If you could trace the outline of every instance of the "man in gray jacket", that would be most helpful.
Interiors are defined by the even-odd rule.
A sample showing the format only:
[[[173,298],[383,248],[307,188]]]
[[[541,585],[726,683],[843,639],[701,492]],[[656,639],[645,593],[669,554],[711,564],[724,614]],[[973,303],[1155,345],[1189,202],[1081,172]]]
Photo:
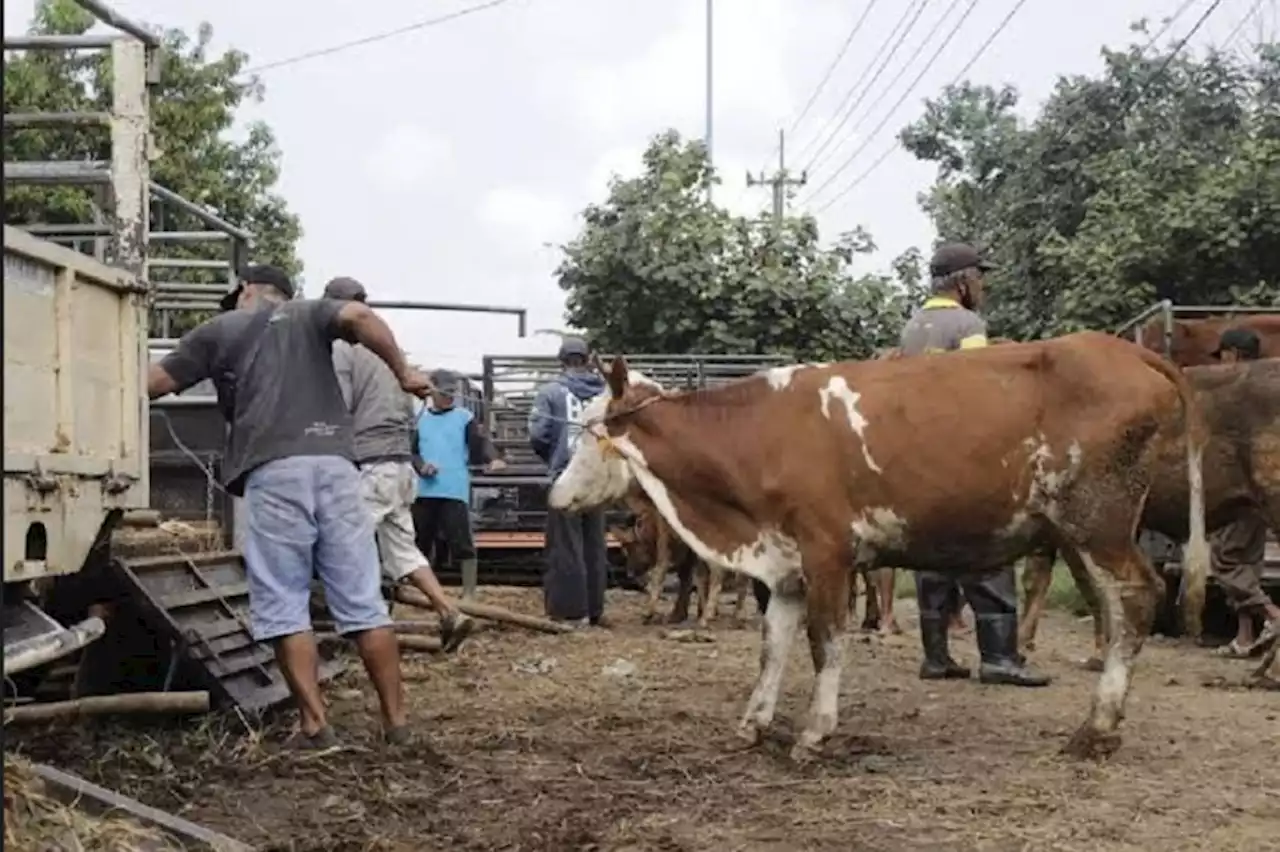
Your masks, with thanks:
[[[333,342],[334,368],[342,394],[354,421],[354,458],[359,468],[362,497],[373,515],[382,571],[393,583],[409,582],[423,592],[439,614],[441,645],[446,652],[455,650],[472,630],[473,622],[446,596],[425,556],[417,547],[411,509],[417,493],[417,475],[413,468],[415,399],[402,391],[388,368],[370,350],[341,341]],[[326,299],[365,302],[368,296],[362,283],[346,276],[330,280],[323,293]]]
[[[543,577],[545,610],[550,618],[579,625],[607,626],[603,613],[607,576],[607,550],[603,509],[575,514],[548,509],[545,538],[546,567]],[[604,391],[604,379],[589,367],[589,347],[580,338],[564,338],[559,351],[562,374],[538,389],[529,421],[529,432],[532,449],[548,466],[551,482],[566,468],[581,435],[582,412],[588,401]]]

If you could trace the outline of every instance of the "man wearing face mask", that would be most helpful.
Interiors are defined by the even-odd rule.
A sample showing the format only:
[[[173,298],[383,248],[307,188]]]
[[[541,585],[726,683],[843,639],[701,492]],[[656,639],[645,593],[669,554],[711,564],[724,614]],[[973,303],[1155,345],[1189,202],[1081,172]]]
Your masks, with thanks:
[[[971,673],[950,656],[948,646],[948,623],[959,609],[961,591],[974,611],[981,662],[979,676],[983,683],[1025,686],[1045,686],[1050,680],[1027,669],[1017,650],[1017,607],[1015,574],[1012,565],[1000,570],[954,579],[946,574],[924,571],[915,573],[924,659],[920,672],[921,679],[966,679]],[[984,275],[993,266],[981,257],[976,248],[966,244],[952,244],[939,247],[930,261],[932,295],[905,325],[901,338],[901,355],[909,356],[983,347],[988,345],[985,321],[975,312],[982,305]]]

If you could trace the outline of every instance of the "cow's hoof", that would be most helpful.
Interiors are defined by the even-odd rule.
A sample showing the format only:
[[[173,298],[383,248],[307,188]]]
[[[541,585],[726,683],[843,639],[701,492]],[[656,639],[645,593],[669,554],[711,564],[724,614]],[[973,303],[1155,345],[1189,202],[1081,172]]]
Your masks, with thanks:
[[[642,617],[642,624],[652,624],[658,620],[658,614],[655,612],[647,612]]]
[[[1104,669],[1103,660],[1097,656],[1092,656],[1087,659],[1080,662],[1081,669],[1087,671],[1101,673]]]
[[[865,633],[870,633],[877,632],[880,628],[879,621],[866,620],[860,625],[860,630]]]
[[[688,621],[688,613],[674,612],[665,620],[669,624],[676,625],[683,624]]]
[[[749,747],[757,746],[763,740],[763,728],[754,722],[748,721],[743,721],[736,730],[736,735],[739,741]]]
[[[1019,643],[1020,650],[1025,653],[1030,653],[1036,651],[1036,643],[1032,638]]]
[[[803,737],[794,744],[789,753],[789,757],[792,762],[796,764],[802,765],[810,762],[818,756],[820,745],[819,743],[809,743]]]
[[[1115,753],[1121,743],[1121,738],[1118,732],[1102,733],[1087,724],[1078,729],[1062,749],[1063,753],[1071,757],[1082,760],[1094,760],[1108,757]]]

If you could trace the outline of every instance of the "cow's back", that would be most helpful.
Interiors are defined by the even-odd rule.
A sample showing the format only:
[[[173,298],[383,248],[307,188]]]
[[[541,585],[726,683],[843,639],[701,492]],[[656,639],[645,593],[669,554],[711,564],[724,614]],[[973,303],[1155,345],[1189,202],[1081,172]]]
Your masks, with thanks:
[[[1220,526],[1240,503],[1251,502],[1260,488],[1273,502],[1280,499],[1274,490],[1280,487],[1280,358],[1252,362],[1188,368],[1185,372],[1194,389],[1210,435],[1204,458],[1207,522],[1211,529]],[[1187,535],[1187,488],[1186,461],[1180,439],[1174,436],[1159,443],[1156,475],[1142,524],[1177,540]]]
[[[1138,453],[1169,416],[1178,417],[1178,389],[1135,344],[1106,334],[1086,332],[1052,340],[881,361],[849,362],[797,373],[791,391],[813,399],[803,416],[791,415],[795,428],[784,447],[761,447],[762,456],[780,458],[802,446],[801,455],[841,461],[806,468],[801,475],[824,481],[803,493],[840,493],[859,539],[876,540],[878,551],[887,559],[922,568],[950,569],[960,553],[915,550],[917,542],[950,542],[971,565],[976,559],[996,567],[1026,548],[1028,537],[1043,534],[1026,517],[1037,475],[1060,469],[1065,477],[1093,476],[1116,464],[1130,443]],[[779,510],[796,514],[823,509],[783,505]],[[1004,543],[989,542],[993,531],[1002,531]],[[790,404],[792,411],[804,409],[797,399]]]

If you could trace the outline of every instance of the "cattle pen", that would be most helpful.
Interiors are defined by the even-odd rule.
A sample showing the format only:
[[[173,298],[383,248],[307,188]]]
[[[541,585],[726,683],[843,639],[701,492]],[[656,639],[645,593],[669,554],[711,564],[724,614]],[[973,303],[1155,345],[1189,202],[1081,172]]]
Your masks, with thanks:
[[[7,731],[8,746],[263,850],[555,850],[744,850],[955,849],[1260,850],[1276,848],[1280,825],[1279,704],[1275,694],[1234,686],[1247,664],[1226,662],[1153,638],[1140,661],[1122,749],[1106,763],[1081,763],[1058,756],[1095,676],[1074,666],[1091,649],[1088,627],[1061,613],[1050,614],[1035,658],[1058,679],[1044,691],[919,681],[912,609],[902,611],[907,635],[886,640],[855,633],[850,636],[842,724],[817,761],[797,768],[788,761],[789,720],[797,721],[807,699],[808,658],[793,658],[776,731],[761,747],[743,750],[731,732],[758,652],[758,631],[718,622],[706,640],[639,624],[641,598],[616,590],[609,598],[617,629],[529,640],[527,634],[500,630],[482,632],[455,657],[408,657],[406,673],[413,722],[431,742],[410,753],[394,753],[377,744],[367,710],[374,702],[362,677],[344,676],[326,691],[333,718],[348,743],[344,751],[300,756],[283,745],[286,729],[247,727],[235,714],[144,731],[109,723]],[[532,589],[488,589],[483,599],[533,614],[541,605]],[[953,643],[959,656],[972,660],[972,638]]]

